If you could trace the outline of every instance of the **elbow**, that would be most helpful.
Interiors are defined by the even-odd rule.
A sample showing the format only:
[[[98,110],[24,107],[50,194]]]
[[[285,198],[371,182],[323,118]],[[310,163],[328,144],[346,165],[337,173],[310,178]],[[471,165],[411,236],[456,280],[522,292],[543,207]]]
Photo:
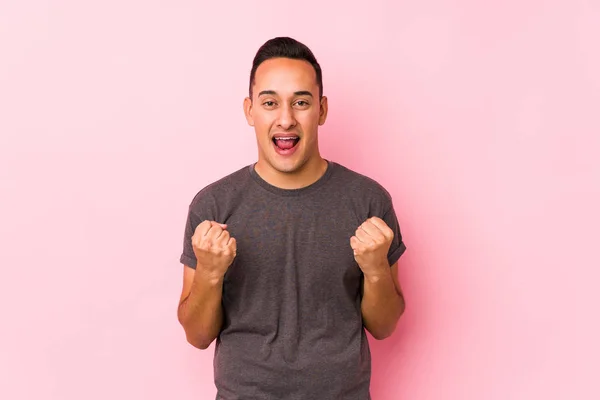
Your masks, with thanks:
[[[398,310],[397,317],[392,320],[390,320],[386,323],[376,327],[371,327],[371,329],[368,329],[372,337],[377,340],[383,340],[389,338],[395,332],[398,322],[400,318],[404,313],[405,309],[405,304],[403,300]]]
[[[189,344],[201,350],[205,350],[210,346],[214,339],[210,340],[208,340],[201,338],[196,337],[186,334],[186,338]]]
[[[404,314],[406,307],[405,301],[403,297],[401,297],[401,303],[399,309],[399,313],[398,318],[399,318]]]
[[[383,340],[391,336],[394,332],[397,324],[397,320],[390,320],[386,321],[380,321],[379,323],[375,323],[365,324],[365,327],[370,334],[373,338],[379,341]]]
[[[385,330],[383,329],[370,331],[372,337],[377,340],[380,341],[386,339],[392,335],[395,329],[395,325],[394,325],[390,328]]]
[[[186,339],[189,344],[196,348],[203,350],[207,349],[211,344],[214,341],[215,337],[211,337],[205,333],[198,331],[197,328],[190,326],[180,313],[178,317],[180,325],[182,326],[185,333]]]
[[[206,332],[202,332],[192,328],[188,326],[183,325],[186,337],[187,342],[197,349],[203,350],[207,349],[216,338],[211,336]]]
[[[187,342],[196,348],[202,350],[206,350],[216,338],[211,336],[205,332],[199,332],[188,327],[184,326],[185,333]]]

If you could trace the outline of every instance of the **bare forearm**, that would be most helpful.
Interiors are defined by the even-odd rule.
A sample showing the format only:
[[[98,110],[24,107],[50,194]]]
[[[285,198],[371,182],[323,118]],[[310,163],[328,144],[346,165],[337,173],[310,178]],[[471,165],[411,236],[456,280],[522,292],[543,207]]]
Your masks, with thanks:
[[[196,271],[192,288],[189,295],[180,304],[178,310],[178,318],[185,331],[188,342],[194,346],[205,350],[219,334],[223,320],[223,314],[221,305],[223,284],[222,279],[212,279],[198,271]]]
[[[361,306],[363,322],[368,331],[377,339],[384,339],[392,334],[400,317],[404,311],[405,305],[403,297],[396,289],[390,269],[388,267],[382,272],[374,276],[365,276],[363,296]]]

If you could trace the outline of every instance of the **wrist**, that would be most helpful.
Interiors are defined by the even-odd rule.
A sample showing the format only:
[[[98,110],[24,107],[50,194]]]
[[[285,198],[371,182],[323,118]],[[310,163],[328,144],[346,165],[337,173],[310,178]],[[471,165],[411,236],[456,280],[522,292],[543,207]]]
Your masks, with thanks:
[[[197,264],[196,273],[196,278],[212,286],[218,286],[222,285],[224,279],[224,275],[220,272]]]
[[[370,270],[364,273],[364,279],[370,283],[377,283],[383,280],[387,279],[391,277],[391,270],[388,264],[381,264],[376,268]]]

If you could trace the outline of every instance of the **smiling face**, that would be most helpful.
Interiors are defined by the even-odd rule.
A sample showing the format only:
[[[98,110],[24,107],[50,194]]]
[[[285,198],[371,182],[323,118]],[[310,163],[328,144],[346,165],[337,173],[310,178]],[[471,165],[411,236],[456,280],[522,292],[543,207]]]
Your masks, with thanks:
[[[319,98],[319,88],[317,84],[315,70],[308,61],[285,58],[274,58],[263,62],[256,71],[252,94],[252,98],[245,98],[244,109],[248,123],[255,129],[259,153],[259,158],[255,168],[261,176],[279,180],[294,176],[318,174],[323,164],[318,145],[318,126],[325,122],[327,114],[327,97]]]

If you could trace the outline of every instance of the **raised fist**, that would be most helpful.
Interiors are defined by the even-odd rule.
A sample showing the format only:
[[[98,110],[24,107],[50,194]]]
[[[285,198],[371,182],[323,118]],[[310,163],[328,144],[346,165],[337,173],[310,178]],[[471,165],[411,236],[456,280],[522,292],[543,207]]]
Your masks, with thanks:
[[[193,250],[197,259],[196,271],[200,270],[215,278],[222,278],[233,261],[236,255],[236,251],[237,247],[235,238],[231,237],[229,233],[226,229],[228,225],[218,223],[214,221],[205,220],[196,227],[192,240]]]
[[[363,272],[366,276],[377,274],[389,268],[387,257],[388,252],[394,237],[394,233],[383,220],[377,217],[372,217],[359,226],[355,233],[351,238],[350,243],[353,250],[355,260]]]

